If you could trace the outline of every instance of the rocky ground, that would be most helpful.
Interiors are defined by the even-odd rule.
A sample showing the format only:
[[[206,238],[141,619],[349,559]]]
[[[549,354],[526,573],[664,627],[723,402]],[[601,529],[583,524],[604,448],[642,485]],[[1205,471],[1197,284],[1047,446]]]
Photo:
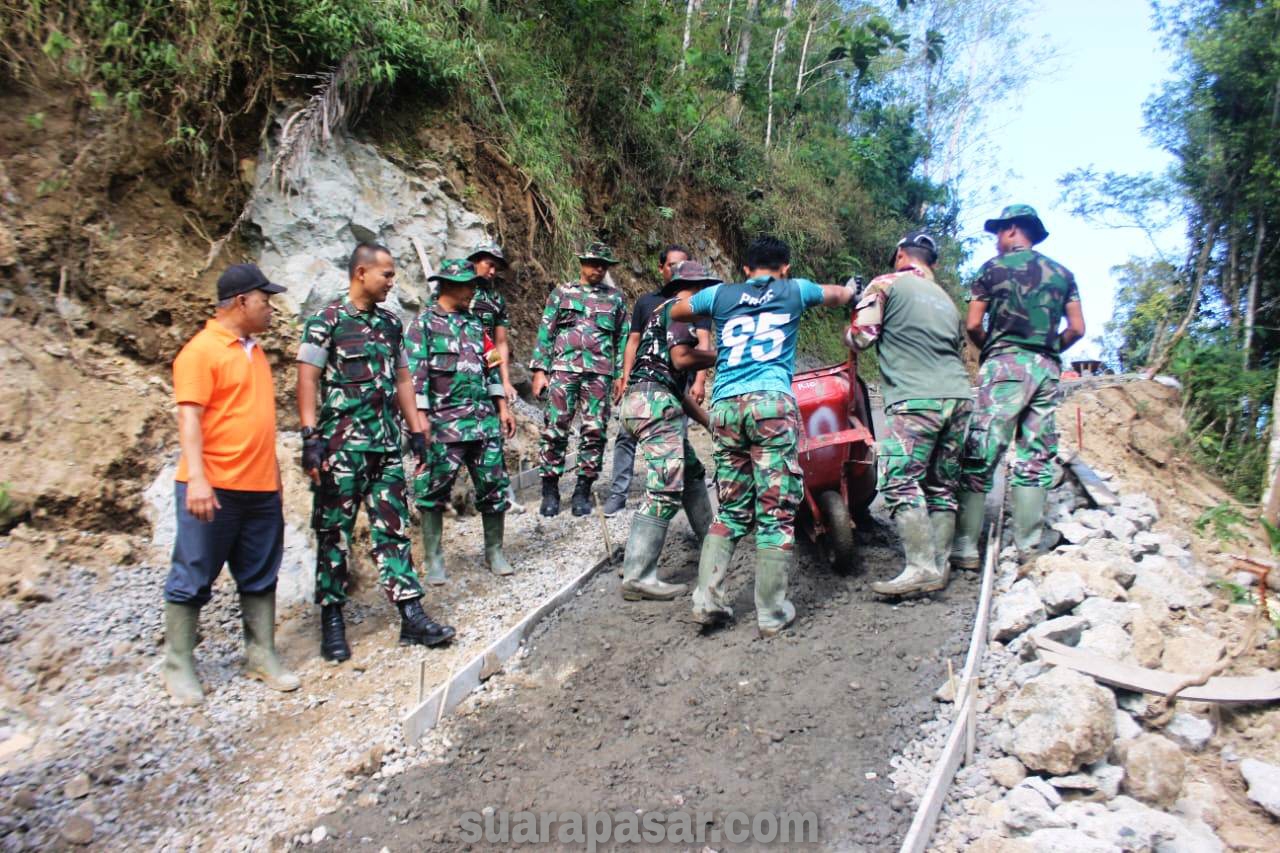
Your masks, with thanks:
[[[1077,395],[1063,409],[1077,405],[1093,413],[1094,445],[1116,470],[1102,472],[1121,495],[1120,506],[1098,511],[1071,482],[1053,494],[1048,519],[1066,540],[1054,553],[1020,565],[1009,547],[1001,553],[989,646],[982,666],[976,759],[958,772],[933,842],[937,850],[1032,851],[1178,851],[1275,850],[1280,842],[1280,713],[1275,707],[1217,706],[1179,700],[1167,709],[1159,697],[1110,688],[1070,669],[1050,667],[1038,660],[1031,638],[1045,636],[1116,660],[1195,676],[1220,668],[1223,675],[1272,674],[1280,663],[1275,616],[1261,614],[1251,576],[1235,573],[1214,543],[1189,534],[1184,520],[1221,495],[1201,479],[1162,483],[1159,503],[1132,484],[1161,481],[1149,467],[1153,456],[1175,463],[1170,434],[1148,432],[1135,451],[1127,444],[1134,431],[1114,430],[1104,414],[1129,400],[1157,406],[1167,392],[1146,384]],[[900,792],[918,799],[950,726],[948,704],[895,763],[894,782]]]

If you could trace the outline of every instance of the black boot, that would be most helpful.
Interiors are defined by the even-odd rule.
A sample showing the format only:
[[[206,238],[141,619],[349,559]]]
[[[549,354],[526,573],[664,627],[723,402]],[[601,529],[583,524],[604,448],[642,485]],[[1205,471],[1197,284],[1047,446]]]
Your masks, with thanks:
[[[322,658],[329,661],[340,662],[348,660],[352,655],[345,636],[345,625],[343,617],[341,604],[322,605],[321,614],[321,625],[322,631],[321,652]]]
[[[592,510],[592,489],[593,481],[578,477],[571,502],[571,511],[574,516],[587,516]]]
[[[560,513],[560,497],[557,479],[546,478],[542,480],[542,501],[540,509],[540,514],[545,517],[554,517]]]
[[[455,630],[452,626],[442,625],[435,622],[426,615],[421,604],[421,599],[411,600],[398,602],[402,620],[399,644],[403,646],[415,644],[433,646],[449,642],[455,636]]]

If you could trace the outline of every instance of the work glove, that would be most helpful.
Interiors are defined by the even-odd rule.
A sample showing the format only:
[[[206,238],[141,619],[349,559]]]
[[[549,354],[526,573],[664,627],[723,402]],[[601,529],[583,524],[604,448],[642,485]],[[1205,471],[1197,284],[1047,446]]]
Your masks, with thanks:
[[[302,467],[304,471],[320,470],[323,464],[326,445],[325,440],[318,436],[314,436],[303,441],[302,460]]]
[[[409,445],[411,450],[421,465],[426,465],[428,458],[428,445],[424,433],[420,432],[414,432],[409,434]]]

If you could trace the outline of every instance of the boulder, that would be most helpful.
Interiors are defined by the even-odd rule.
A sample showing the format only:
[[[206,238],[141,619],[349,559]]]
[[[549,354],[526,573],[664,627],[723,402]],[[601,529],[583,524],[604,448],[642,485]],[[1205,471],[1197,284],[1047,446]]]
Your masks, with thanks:
[[[1084,632],[1081,637],[1079,644],[1080,648],[1092,650],[1105,657],[1119,661],[1129,659],[1132,648],[1132,639],[1123,627],[1109,623],[1103,623]]]
[[[1006,756],[989,761],[987,768],[994,782],[1005,788],[1012,788],[1019,784],[1027,775],[1026,769],[1019,760],[1011,756]]]
[[[1007,641],[1017,636],[1031,627],[1045,621],[1046,615],[1045,609],[1033,582],[1025,578],[1016,582],[1007,593],[998,598],[995,604],[991,625],[992,637],[998,641]]]
[[[1190,675],[1199,675],[1215,665],[1225,654],[1226,648],[1222,641],[1196,628],[1185,628],[1179,636],[1166,639],[1160,665],[1166,671]]]
[[[1092,509],[1081,509],[1072,514],[1072,521],[1091,529],[1101,531],[1110,517],[1108,513],[1102,510]]]
[[[1026,837],[1032,846],[1034,853],[1114,853],[1115,848],[1084,833],[1074,829],[1058,828],[1037,830]]]
[[[1127,543],[1132,540],[1138,530],[1138,525],[1125,516],[1112,516],[1103,523],[1103,530],[1114,539]]]
[[[1159,551],[1161,543],[1165,537],[1161,534],[1148,531],[1142,531],[1135,534],[1132,545],[1134,551],[1143,554],[1154,554]]]
[[[1003,819],[1004,826],[1013,834],[1023,834],[1046,828],[1065,827],[1069,825],[1065,820],[1056,816],[1051,806],[1038,791],[1025,785],[1019,785],[1009,791],[1002,801],[1006,808]]]
[[[1128,603],[1111,601],[1097,597],[1090,597],[1076,607],[1073,613],[1088,620],[1091,626],[1096,626],[1107,623],[1125,627],[1129,626],[1132,622],[1134,617],[1134,610]]]
[[[1240,764],[1240,770],[1248,786],[1248,797],[1268,812],[1272,817],[1280,818],[1280,767],[1247,757]]]
[[[1178,745],[1158,734],[1146,733],[1133,740],[1119,742],[1116,746],[1116,752],[1125,771],[1123,790],[1137,799],[1162,807],[1171,806],[1177,799],[1181,791],[1186,769],[1186,759]]]
[[[1057,615],[1068,612],[1085,599],[1086,595],[1084,582],[1078,573],[1058,570],[1048,575],[1039,583],[1039,593],[1048,614]]]
[[[1105,805],[1077,803],[1063,814],[1080,832],[1109,845],[1111,850],[1138,851],[1160,851],[1164,853],[1207,853],[1221,851],[1222,847],[1210,829],[1199,821],[1188,822],[1154,809],[1128,797],[1120,796]]]
[[[1118,708],[1115,714],[1116,730],[1116,735],[1118,739],[1127,740],[1137,738],[1143,731],[1141,727],[1127,711]]]
[[[1100,529],[1087,527],[1079,522],[1072,521],[1057,523],[1051,526],[1060,533],[1065,541],[1074,545],[1083,543],[1103,535]]]
[[[1090,776],[1097,782],[1097,789],[1104,798],[1111,799],[1115,798],[1119,793],[1124,776],[1124,771],[1122,767],[1103,762],[1088,766]]]
[[[1164,637],[1157,621],[1150,616],[1146,611],[1135,613],[1132,628],[1133,655],[1139,665],[1151,668],[1159,668],[1164,648]]]
[[[1137,513],[1150,518],[1154,521],[1159,519],[1159,512],[1154,500],[1142,493],[1128,493],[1120,496],[1120,507],[1133,510]]]
[[[1099,760],[1107,754],[1115,737],[1115,698],[1113,693],[1082,674],[1061,667],[1026,683],[1006,706],[1005,719],[1013,728],[1010,751],[1028,768],[1057,775],[1072,774],[1082,766]]]
[[[1212,738],[1214,731],[1212,723],[1207,719],[1185,712],[1176,712],[1166,725],[1164,731],[1165,735],[1182,746],[1194,752],[1202,751]]]
[[[1136,575],[1136,565],[1133,560],[1129,545],[1112,539],[1094,539],[1085,543],[1080,552],[1080,558],[1092,563],[1098,563],[1105,567],[1106,575],[1126,589],[1132,584]]]
[[[1130,589],[1130,595],[1136,599],[1147,597],[1162,602],[1169,608],[1175,610],[1205,607],[1212,603],[1213,597],[1205,587],[1201,579],[1193,576],[1163,556],[1148,556],[1140,563],[1138,577]]]
[[[1088,620],[1082,617],[1074,615],[1068,615],[1050,619],[1035,626],[1028,632],[1032,638],[1043,637],[1067,645],[1074,646],[1078,644],[1082,634],[1089,626]]]

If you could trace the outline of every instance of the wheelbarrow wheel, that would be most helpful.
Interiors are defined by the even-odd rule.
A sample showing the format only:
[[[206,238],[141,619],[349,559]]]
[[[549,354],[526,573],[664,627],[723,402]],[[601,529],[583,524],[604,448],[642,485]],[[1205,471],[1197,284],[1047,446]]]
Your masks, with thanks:
[[[840,493],[836,491],[826,491],[818,494],[817,501],[823,525],[826,529],[825,542],[825,549],[829,556],[830,563],[835,572],[842,575],[851,573],[855,568],[855,545],[853,529],[848,507]]]

